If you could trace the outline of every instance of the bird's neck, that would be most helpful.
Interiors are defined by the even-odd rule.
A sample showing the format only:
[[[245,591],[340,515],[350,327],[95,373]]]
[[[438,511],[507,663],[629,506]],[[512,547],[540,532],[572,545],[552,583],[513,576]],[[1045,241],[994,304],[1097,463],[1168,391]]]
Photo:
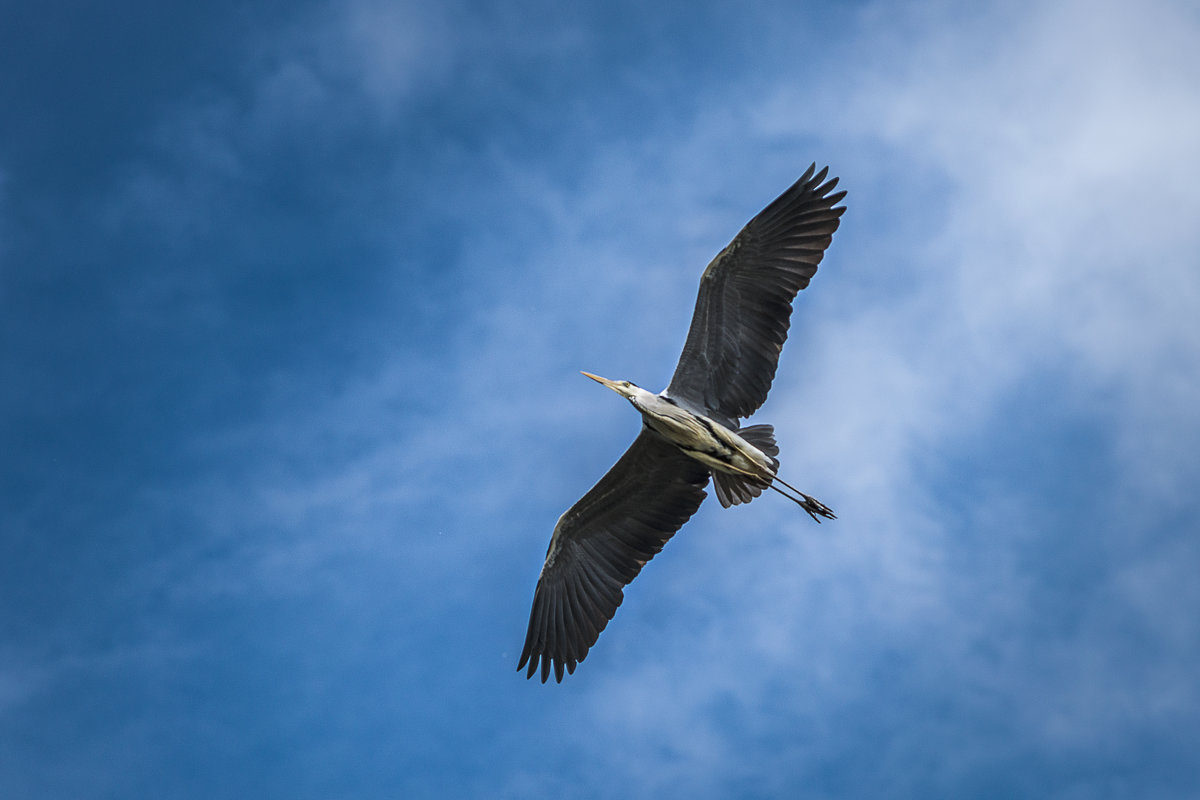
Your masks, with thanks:
[[[635,408],[644,413],[654,408],[659,403],[664,402],[658,395],[638,387],[634,387],[631,394],[628,399]]]

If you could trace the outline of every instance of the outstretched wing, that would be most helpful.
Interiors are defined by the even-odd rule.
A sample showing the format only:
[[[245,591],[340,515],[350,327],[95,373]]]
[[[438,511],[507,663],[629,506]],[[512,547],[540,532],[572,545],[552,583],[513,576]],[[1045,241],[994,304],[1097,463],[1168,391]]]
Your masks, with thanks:
[[[564,669],[569,673],[582,661],[623,600],[623,589],[699,507],[706,495],[704,488],[709,479],[709,470],[646,427],[609,472],[558,520],[535,592],[529,625],[518,671],[528,666],[527,678],[535,675],[540,665],[543,684],[553,668],[557,682],[562,680]]]
[[[845,196],[845,192],[831,193],[837,183],[836,177],[823,184],[828,168],[816,172],[814,163],[794,185],[754,217],[709,265],[702,276],[696,308],[681,357],[666,394],[704,410],[733,419],[749,416],[764,403],[775,375],[778,359],[790,325],[791,303],[815,273],[846,208],[833,206]]]

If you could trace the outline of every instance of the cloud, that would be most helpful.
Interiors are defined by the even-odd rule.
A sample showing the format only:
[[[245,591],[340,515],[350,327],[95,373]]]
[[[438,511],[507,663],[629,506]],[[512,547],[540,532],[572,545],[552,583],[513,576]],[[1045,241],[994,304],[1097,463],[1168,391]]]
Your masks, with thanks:
[[[833,120],[854,139],[881,140],[899,156],[944,173],[947,202],[941,225],[895,240],[889,261],[872,266],[909,277],[908,286],[883,309],[866,307],[860,320],[840,322],[899,337],[887,362],[912,365],[926,388],[918,404],[897,410],[896,423],[922,426],[936,407],[939,432],[960,419],[977,424],[984,399],[1001,397],[1017,382],[1046,367],[1105,394],[1117,393],[1123,413],[1135,414],[1121,430],[1187,430],[1197,391],[1200,338],[1190,320],[1200,298],[1200,280],[1188,256],[1198,243],[1193,219],[1199,163],[1189,144],[1200,131],[1195,88],[1200,64],[1189,49],[1198,23],[1176,5],[1086,7],[1062,3],[1031,7],[1031,13],[985,10],[949,26],[937,24],[942,12],[879,19],[861,50],[886,54],[863,67],[851,82],[861,87]],[[1125,441],[1132,473],[1187,458],[1185,437],[1178,452],[1139,456],[1143,440]],[[795,104],[780,98],[762,123],[772,133],[795,128],[783,110]],[[902,174],[888,191],[902,195],[907,189]],[[989,30],[1002,30],[985,48],[979,44]],[[914,31],[922,47],[910,48]]]

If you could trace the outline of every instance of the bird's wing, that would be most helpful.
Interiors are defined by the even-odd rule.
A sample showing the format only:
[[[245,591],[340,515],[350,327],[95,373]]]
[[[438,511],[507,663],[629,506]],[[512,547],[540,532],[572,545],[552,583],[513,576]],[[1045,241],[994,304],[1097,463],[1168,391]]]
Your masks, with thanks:
[[[827,167],[815,173],[814,163],[797,182],[750,221],[703,272],[695,312],[682,354],[666,394],[704,410],[733,418],[748,417],[764,403],[776,371],[779,355],[789,328],[792,301],[814,275],[845,208],[833,206],[845,196],[845,191],[830,194],[838,182],[836,178],[824,183]]]
[[[561,682],[564,669],[571,674],[614,615],[623,598],[623,589],[693,514],[706,496],[704,488],[709,478],[709,470],[646,427],[605,476],[560,518],[555,528],[535,592],[526,640],[517,670],[528,666],[527,677],[532,677],[541,667],[541,680],[545,683],[553,666],[556,680]]]

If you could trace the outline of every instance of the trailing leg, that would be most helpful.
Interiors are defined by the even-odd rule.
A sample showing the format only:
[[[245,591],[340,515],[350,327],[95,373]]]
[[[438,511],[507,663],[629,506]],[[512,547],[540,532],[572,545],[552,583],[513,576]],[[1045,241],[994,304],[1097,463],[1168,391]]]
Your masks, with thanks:
[[[799,498],[792,495],[772,483],[771,488],[796,503],[818,523],[822,522],[819,516],[828,519],[837,519],[836,515],[824,504],[807,494],[795,489],[776,477],[777,481],[800,496]]]

